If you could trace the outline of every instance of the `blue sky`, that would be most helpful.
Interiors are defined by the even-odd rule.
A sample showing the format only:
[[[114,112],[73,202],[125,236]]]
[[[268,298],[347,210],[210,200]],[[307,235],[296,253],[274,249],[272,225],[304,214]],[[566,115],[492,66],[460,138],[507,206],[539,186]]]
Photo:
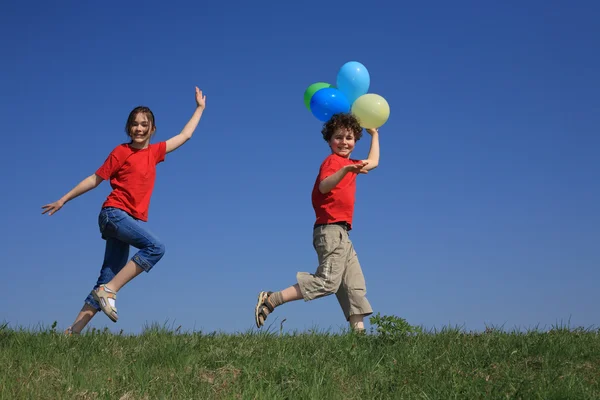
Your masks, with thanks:
[[[363,62],[371,74],[370,92],[382,95],[390,103],[391,117],[381,129],[381,167],[359,180],[352,238],[367,279],[368,296],[376,312],[397,315],[429,328],[457,325],[478,331],[488,325],[527,328],[571,320],[571,326],[598,326],[600,266],[600,157],[600,76],[600,5],[592,1],[458,2],[263,2],[151,2],[136,6],[75,2],[59,6],[43,2],[5,4],[0,20],[0,104],[5,152],[1,164],[3,222],[0,318],[14,326],[32,327],[57,321],[62,329],[71,323],[97,278],[105,247],[97,228],[98,210],[111,189],[107,183],[73,201],[52,217],[42,216],[40,206],[56,200],[100,166],[113,147],[126,140],[123,128],[129,111],[139,104],[151,107],[157,117],[157,141],[176,135],[193,113],[195,84],[205,91],[208,106],[193,139],[159,165],[148,225],[166,244],[166,255],[150,274],[143,274],[120,292],[118,324],[99,314],[90,326],[137,333],[149,322],[166,323],[187,330],[238,332],[253,328],[253,305],[259,290],[280,290],[294,283],[296,271],[313,272],[318,263],[312,245],[313,212],[309,198],[319,166],[329,151],[320,134],[320,123],[304,107],[303,92],[313,81],[335,82],[338,69],[347,61]],[[277,309],[275,327],[285,317],[285,330],[338,329],[346,324],[334,296],[308,303],[294,302]],[[365,136],[352,155],[366,158],[369,145]]]

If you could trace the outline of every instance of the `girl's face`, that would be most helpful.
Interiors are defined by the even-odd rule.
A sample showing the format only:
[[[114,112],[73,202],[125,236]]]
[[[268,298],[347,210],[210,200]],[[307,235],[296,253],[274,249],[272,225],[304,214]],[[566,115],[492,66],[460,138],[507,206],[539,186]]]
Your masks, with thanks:
[[[355,146],[355,141],[354,134],[351,130],[345,129],[339,129],[332,135],[329,144],[331,148],[332,152],[342,157],[349,158],[351,153]]]
[[[147,146],[153,133],[155,129],[151,122],[145,113],[139,112],[136,116],[133,122],[130,127],[130,131],[129,133],[134,147],[142,147],[142,148]]]

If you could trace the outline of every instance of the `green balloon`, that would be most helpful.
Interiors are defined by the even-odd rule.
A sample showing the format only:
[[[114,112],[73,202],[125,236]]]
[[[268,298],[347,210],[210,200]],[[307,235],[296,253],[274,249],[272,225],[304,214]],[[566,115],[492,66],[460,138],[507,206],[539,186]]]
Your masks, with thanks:
[[[311,84],[304,93],[304,101],[306,108],[310,111],[311,111],[310,106],[310,101],[313,95],[319,90],[325,88],[333,88],[334,86],[328,83],[322,82],[319,82]]]

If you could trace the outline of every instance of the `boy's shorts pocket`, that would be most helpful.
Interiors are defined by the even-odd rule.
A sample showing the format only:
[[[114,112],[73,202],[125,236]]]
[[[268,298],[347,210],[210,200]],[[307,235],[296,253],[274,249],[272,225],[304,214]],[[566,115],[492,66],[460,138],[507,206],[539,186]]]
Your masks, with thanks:
[[[343,235],[341,231],[335,228],[327,227],[328,228],[321,229],[320,232],[314,232],[316,233],[313,238],[313,245],[318,254],[323,256],[327,255],[331,253],[338,247],[339,247],[343,239]]]

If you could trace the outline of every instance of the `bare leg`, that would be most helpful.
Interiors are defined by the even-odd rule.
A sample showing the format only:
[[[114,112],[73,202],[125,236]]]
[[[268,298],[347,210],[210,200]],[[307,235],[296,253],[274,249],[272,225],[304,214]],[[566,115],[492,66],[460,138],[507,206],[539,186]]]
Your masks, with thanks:
[[[117,292],[130,281],[144,271],[141,267],[136,264],[133,260],[130,260],[114,277],[111,281],[106,284],[107,287],[113,291]]]
[[[94,316],[97,312],[97,310],[91,306],[89,304],[85,303],[75,320],[71,326],[71,329],[73,333],[77,334],[81,332]]]
[[[362,332],[365,330],[364,325],[363,318],[364,320],[364,315],[360,314],[356,315],[350,315],[349,320],[350,326],[352,330],[358,332]]]
[[[302,299],[303,297],[298,284],[289,287],[281,291],[281,293],[282,299],[284,303],[291,301],[294,301]]]

